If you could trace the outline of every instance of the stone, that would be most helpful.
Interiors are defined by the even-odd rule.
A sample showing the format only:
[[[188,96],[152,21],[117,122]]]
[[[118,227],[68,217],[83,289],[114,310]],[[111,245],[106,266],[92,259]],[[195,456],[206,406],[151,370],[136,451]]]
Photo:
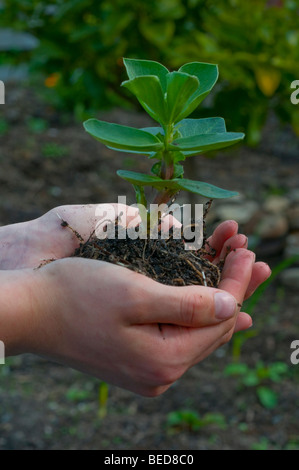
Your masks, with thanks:
[[[299,203],[299,189],[297,188],[293,188],[293,189],[289,191],[288,196],[291,202],[295,203]]]
[[[293,230],[299,230],[299,205],[295,205],[297,206],[290,207],[288,210],[287,214],[289,221],[290,229]]]
[[[238,203],[233,203],[229,204],[227,203],[219,205],[216,210],[217,215],[220,220],[234,220],[240,224],[244,224],[249,222],[254,215],[258,211],[259,207],[255,201],[245,201]]]
[[[283,271],[282,272],[279,277],[280,281],[285,287],[299,291],[299,267],[290,267],[292,268],[288,268]]]
[[[287,234],[289,227],[287,217],[283,216],[284,215],[265,214],[260,220],[255,228],[255,235],[256,235],[263,239],[267,238],[271,239],[285,236]]]
[[[298,255],[299,257],[299,233],[292,233],[287,236],[285,243],[285,247],[284,251],[285,257],[297,256]]]
[[[263,205],[263,209],[267,212],[273,214],[283,214],[288,208],[290,204],[290,200],[286,197],[275,195],[270,195],[265,201]]]

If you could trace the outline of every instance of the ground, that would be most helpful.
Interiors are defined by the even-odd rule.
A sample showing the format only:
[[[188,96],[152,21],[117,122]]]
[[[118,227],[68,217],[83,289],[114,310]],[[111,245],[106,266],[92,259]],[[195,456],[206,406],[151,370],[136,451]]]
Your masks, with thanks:
[[[155,398],[145,398],[112,386],[108,386],[108,399],[103,398],[106,388],[97,380],[78,372],[30,355],[8,359],[5,366],[0,366],[0,449],[148,449],[152,450],[239,449],[299,449],[299,367],[290,363],[291,342],[299,338],[299,324],[297,318],[299,295],[298,289],[287,290],[276,280],[265,291],[253,310],[253,325],[250,338],[245,338],[238,353],[237,339],[221,348],[203,362],[190,370],[162,396]],[[118,195],[126,195],[128,203],[134,202],[134,195],[129,186],[114,174],[118,168],[142,171],[150,168],[150,163],[144,158],[115,153],[106,149],[85,133],[81,124],[68,119],[41,102],[28,90],[20,90],[18,86],[7,90],[7,103],[1,110],[0,121],[1,143],[0,156],[1,174],[0,225],[36,218],[53,207],[65,204],[115,202]],[[243,146],[208,159],[198,159],[187,165],[186,176],[194,179],[198,178],[240,192],[261,202],[269,191],[286,191],[297,186],[299,162],[295,152],[298,141],[287,129],[280,130],[272,120],[265,132],[263,143],[253,150]],[[100,113],[99,118],[140,127],[148,123],[141,113],[116,110]],[[251,371],[245,375],[229,375],[225,371],[235,363],[246,364]],[[265,259],[262,252],[257,256],[274,266],[280,262],[280,257]],[[189,410],[189,414],[178,414],[184,410]],[[269,373],[275,369],[282,373]]]

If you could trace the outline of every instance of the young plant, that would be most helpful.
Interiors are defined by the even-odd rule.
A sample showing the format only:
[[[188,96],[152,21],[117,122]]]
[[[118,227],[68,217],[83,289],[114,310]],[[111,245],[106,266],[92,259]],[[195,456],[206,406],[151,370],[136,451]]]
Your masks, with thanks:
[[[151,170],[152,174],[146,174],[130,171],[118,170],[118,175],[132,184],[135,190],[137,203],[147,206],[145,191],[145,186],[150,186],[157,190],[153,203],[158,205],[167,203],[181,190],[192,192],[210,199],[232,197],[238,193],[220,188],[208,183],[184,178],[184,169],[182,164],[186,158],[233,145],[245,138],[243,133],[227,132],[224,119],[219,117],[196,119],[187,118],[199,105],[212,89],[218,78],[218,65],[196,62],[184,64],[178,71],[171,72],[161,64],[154,61],[131,59],[123,59],[129,79],[121,84],[134,94],[147,113],[157,122],[159,126],[139,129],[106,122],[94,119],[87,120],[84,125],[86,131],[110,149],[133,153],[142,154],[155,161]]]

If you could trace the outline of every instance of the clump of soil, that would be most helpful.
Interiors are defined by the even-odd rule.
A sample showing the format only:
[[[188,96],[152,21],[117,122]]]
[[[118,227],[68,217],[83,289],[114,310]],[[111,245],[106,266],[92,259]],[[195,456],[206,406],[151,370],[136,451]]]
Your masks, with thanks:
[[[81,241],[73,256],[104,261],[120,265],[149,277],[160,283],[174,286],[201,285],[211,287],[218,287],[221,277],[222,261],[217,265],[212,263],[207,259],[207,255],[213,255],[213,250],[208,244],[204,234],[202,249],[187,251],[185,247],[185,241],[182,227],[180,238],[174,238],[173,227],[169,231],[166,239],[160,229],[156,239],[146,238],[139,238],[133,239],[129,236],[127,228],[120,226],[117,221],[109,222],[106,226],[105,231],[109,232],[109,225],[113,224],[114,238],[98,238],[93,235],[85,242]]]

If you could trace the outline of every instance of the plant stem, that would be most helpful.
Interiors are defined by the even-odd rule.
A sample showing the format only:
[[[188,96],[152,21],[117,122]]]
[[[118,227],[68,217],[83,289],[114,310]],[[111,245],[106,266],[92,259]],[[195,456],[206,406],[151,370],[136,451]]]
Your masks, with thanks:
[[[164,149],[162,153],[162,160],[160,176],[163,179],[168,180],[173,178],[174,172],[174,164],[171,151],[169,151],[169,145],[173,140],[173,130],[174,126],[172,123],[164,126]],[[167,190],[163,190],[158,192],[153,202],[154,204],[158,204],[166,203],[172,198],[176,191]]]

